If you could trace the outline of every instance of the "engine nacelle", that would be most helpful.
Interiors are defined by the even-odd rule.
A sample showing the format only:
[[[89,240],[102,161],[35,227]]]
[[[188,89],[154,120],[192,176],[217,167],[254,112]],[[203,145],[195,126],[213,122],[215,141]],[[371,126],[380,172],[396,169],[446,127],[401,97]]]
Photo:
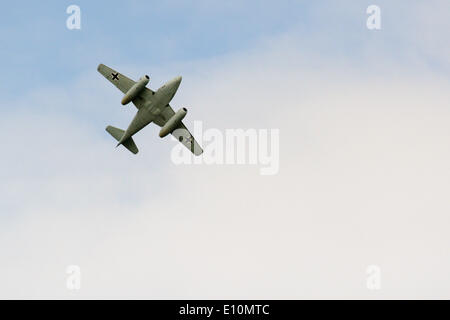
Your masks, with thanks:
[[[138,96],[148,83],[149,81],[149,77],[150,76],[146,75],[145,76],[140,78],[127,92],[124,96],[121,102],[123,106],[127,104]]]
[[[187,113],[187,109],[186,108],[182,108],[177,111],[166,123],[161,129],[158,135],[162,138],[166,136],[174,130],[175,130],[182,120],[183,120]]]

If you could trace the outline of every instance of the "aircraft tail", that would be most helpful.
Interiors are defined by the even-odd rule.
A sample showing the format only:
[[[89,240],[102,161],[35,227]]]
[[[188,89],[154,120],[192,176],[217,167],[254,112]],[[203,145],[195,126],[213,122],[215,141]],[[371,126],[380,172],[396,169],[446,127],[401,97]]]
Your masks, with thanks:
[[[118,141],[120,142],[120,141],[123,136],[125,132],[125,131],[115,127],[111,126],[106,126],[106,131]],[[138,149],[133,139],[131,137],[120,143],[124,146],[131,152],[134,154],[138,154]]]

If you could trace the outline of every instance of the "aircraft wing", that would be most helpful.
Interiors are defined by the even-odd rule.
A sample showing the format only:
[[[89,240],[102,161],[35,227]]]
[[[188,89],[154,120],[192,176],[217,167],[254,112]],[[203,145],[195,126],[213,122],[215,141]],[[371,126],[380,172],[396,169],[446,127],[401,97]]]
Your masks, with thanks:
[[[202,149],[195,139],[183,123],[181,122],[179,126],[172,132],[172,135],[195,155],[199,155],[203,153]],[[175,114],[174,110],[168,104],[160,114],[156,116],[152,121],[161,127]]]
[[[108,80],[119,89],[122,93],[126,94],[129,90],[136,82],[115,70],[103,64],[99,64],[97,70]],[[140,95],[132,101],[135,106],[139,109],[144,106],[147,101],[151,101],[154,92],[148,88],[144,88],[144,89]]]

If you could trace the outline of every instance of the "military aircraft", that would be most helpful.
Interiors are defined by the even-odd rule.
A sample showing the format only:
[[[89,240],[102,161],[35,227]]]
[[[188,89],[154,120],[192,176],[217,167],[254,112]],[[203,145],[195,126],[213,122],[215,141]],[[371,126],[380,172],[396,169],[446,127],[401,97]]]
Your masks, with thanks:
[[[149,76],[145,75],[136,82],[103,64],[99,64],[97,70],[120,90],[125,94],[121,102],[123,106],[132,102],[138,110],[135,116],[128,127],[125,131],[112,126],[107,126],[106,131],[118,141],[117,146],[122,145],[134,154],[138,153],[138,149],[132,137],[135,134],[147,125],[152,122],[161,127],[159,134],[161,138],[171,134],[195,155],[200,155],[203,151],[199,145],[182,122],[187,113],[187,108],[182,108],[175,112],[169,104],[176,92],[181,82],[181,76],[175,78],[169,81],[156,91],[153,91],[145,86],[149,83]]]

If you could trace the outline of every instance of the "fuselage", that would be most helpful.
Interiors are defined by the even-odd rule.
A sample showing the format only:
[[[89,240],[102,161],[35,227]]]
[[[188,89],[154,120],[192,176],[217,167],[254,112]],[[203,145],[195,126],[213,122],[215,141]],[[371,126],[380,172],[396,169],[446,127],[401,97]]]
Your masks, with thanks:
[[[146,105],[139,110],[127,129],[125,133],[118,143],[120,144],[127,139],[132,136],[139,131],[144,127],[150,123],[170,102],[173,98],[178,89],[183,77],[179,76],[171,80],[166,83],[155,92],[153,97],[151,101]]]
[[[173,98],[178,89],[183,77],[179,76],[169,81],[161,87],[155,92],[154,98],[148,107],[151,112],[158,114],[165,107],[166,107]]]

